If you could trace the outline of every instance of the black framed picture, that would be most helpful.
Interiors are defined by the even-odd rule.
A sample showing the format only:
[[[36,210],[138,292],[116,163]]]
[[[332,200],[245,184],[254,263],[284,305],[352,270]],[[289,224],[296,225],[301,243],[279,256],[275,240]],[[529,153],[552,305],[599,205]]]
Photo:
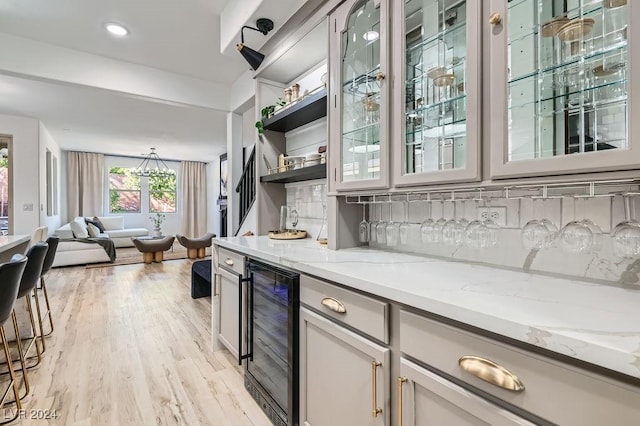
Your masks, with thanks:
[[[227,153],[220,155],[220,194],[219,198],[227,198],[227,186],[228,170]]]

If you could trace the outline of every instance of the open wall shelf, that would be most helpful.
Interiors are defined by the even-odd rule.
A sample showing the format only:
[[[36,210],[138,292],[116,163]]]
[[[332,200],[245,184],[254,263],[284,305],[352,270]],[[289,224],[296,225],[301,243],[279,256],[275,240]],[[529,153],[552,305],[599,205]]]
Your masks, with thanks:
[[[326,164],[320,164],[318,165],[310,166],[284,172],[267,175],[261,177],[260,180],[263,183],[271,182],[272,183],[289,183],[309,180],[326,178]]]
[[[268,118],[262,120],[264,129],[279,132],[287,132],[301,126],[326,116],[327,114],[327,92],[325,88],[318,92],[308,96],[283,111]]]

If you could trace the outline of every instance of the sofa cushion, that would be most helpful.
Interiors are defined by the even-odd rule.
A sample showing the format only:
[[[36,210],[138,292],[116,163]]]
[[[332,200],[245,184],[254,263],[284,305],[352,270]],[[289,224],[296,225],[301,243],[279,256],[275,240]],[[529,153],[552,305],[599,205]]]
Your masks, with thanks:
[[[90,237],[94,238],[98,237],[99,234],[100,236],[100,231],[98,227],[92,223],[87,223],[87,231]]]
[[[99,219],[103,225],[105,231],[120,230],[124,229],[124,216],[107,216],[105,217],[99,217]]]
[[[148,235],[149,231],[144,228],[126,228],[128,229],[112,230],[107,229],[105,233],[111,238],[128,238],[133,237],[144,236]]]
[[[74,238],[73,233],[70,227],[70,226],[69,222],[63,226],[59,228],[55,231],[55,235],[59,237],[61,239],[69,239]]]
[[[74,221],[70,222],[70,227],[74,237],[77,238],[85,238],[89,237],[89,234],[86,227],[86,224],[81,225],[81,224],[74,220]]]
[[[85,222],[87,225],[91,224],[98,228],[100,233],[104,232],[104,226],[100,220],[95,216],[92,218],[85,218]]]

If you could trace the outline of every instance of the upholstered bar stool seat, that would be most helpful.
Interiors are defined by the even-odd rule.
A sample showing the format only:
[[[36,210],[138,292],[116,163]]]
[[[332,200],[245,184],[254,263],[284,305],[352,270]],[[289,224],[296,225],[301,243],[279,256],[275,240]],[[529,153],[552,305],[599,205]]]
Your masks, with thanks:
[[[191,259],[200,258],[204,258],[206,254],[206,248],[212,246],[212,239],[216,235],[212,233],[208,233],[203,236],[196,238],[191,238],[181,235],[176,235],[178,242],[187,249],[188,253],[188,257]]]
[[[148,264],[154,262],[163,262],[163,252],[170,249],[174,243],[175,237],[171,236],[166,236],[162,238],[151,239],[137,238],[131,238],[135,246],[143,255],[144,262]]]

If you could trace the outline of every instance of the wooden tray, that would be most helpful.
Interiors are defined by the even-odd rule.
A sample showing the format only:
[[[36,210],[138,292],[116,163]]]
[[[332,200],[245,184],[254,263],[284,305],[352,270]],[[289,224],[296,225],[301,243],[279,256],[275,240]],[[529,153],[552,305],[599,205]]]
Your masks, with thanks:
[[[270,239],[283,240],[288,240],[303,239],[307,237],[307,232],[303,230],[296,231],[271,231],[268,235]]]

